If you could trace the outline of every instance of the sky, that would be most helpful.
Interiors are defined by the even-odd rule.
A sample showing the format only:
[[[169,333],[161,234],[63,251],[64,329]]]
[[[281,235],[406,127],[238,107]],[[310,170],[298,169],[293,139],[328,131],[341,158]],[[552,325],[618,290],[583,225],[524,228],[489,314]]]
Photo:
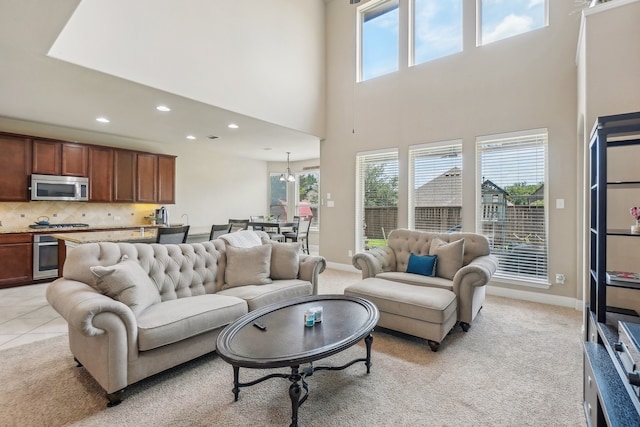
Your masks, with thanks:
[[[461,52],[462,48],[462,5],[464,0],[413,0],[415,21],[415,48],[414,55],[416,64]],[[545,23],[545,0],[481,0],[478,10],[481,15],[482,28],[481,35],[481,43],[486,44],[543,27]],[[399,34],[399,15],[397,7],[397,0],[391,0],[391,4],[396,4],[387,13],[365,20],[363,25],[362,68],[362,79],[365,80],[398,70],[398,59],[399,39],[406,37]]]

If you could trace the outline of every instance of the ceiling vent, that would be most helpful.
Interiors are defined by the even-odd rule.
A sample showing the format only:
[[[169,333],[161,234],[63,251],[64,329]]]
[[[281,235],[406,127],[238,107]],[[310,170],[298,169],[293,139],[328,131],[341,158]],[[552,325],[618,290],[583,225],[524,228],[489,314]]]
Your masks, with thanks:
[[[210,135],[209,137],[208,135],[208,139],[213,140],[218,139],[219,137],[214,135]]]

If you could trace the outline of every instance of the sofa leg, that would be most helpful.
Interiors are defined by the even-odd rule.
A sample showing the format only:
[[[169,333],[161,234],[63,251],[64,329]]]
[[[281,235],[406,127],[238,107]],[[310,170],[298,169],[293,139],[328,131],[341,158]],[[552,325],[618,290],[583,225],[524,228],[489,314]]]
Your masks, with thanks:
[[[431,340],[427,340],[428,344],[430,348],[433,352],[437,352],[439,348],[440,344],[440,343]]]
[[[82,363],[76,358],[74,356],[74,361],[75,361],[77,365],[75,366],[79,367],[83,367]]]
[[[107,406],[108,407],[113,407],[118,405],[122,402],[122,398],[124,390],[124,389],[111,393],[106,393],[106,397],[108,401]]]
[[[460,325],[463,331],[466,332],[470,329],[470,324],[466,322],[460,322]]]

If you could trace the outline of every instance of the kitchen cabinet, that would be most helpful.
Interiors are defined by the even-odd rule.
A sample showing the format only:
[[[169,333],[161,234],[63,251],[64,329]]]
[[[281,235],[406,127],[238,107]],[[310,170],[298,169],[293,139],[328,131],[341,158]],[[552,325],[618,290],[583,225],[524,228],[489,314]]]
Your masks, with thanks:
[[[14,286],[17,284],[27,284],[31,283],[33,276],[32,262],[33,258],[33,252],[32,235],[29,233],[16,233],[14,234],[0,234],[0,288]]]
[[[175,156],[158,155],[158,203],[164,203],[171,204],[175,203]]]
[[[132,203],[136,201],[136,190],[137,160],[137,153],[133,151],[114,149],[114,173],[113,188],[114,202],[128,202]]]
[[[72,176],[87,176],[87,146],[82,144],[70,143],[52,140],[34,139],[33,144],[32,173],[38,174]]]
[[[32,142],[30,138],[5,134],[0,134],[0,168],[0,201],[26,201],[30,200],[29,187],[29,177],[31,173]]]
[[[137,167],[138,171],[137,178],[137,201],[143,203],[156,203],[158,199],[158,156],[154,154],[142,153],[138,153],[137,158]]]
[[[89,202],[109,202],[113,201],[113,180],[114,150],[108,147],[90,146],[88,150],[89,164]]]

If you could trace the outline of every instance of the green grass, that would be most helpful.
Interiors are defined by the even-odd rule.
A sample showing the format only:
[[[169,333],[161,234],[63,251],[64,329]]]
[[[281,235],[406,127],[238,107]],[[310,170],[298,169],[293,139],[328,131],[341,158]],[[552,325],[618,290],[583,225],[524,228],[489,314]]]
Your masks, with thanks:
[[[367,239],[366,242],[366,246],[370,247],[370,248],[374,247],[387,246],[387,240],[385,239]]]

